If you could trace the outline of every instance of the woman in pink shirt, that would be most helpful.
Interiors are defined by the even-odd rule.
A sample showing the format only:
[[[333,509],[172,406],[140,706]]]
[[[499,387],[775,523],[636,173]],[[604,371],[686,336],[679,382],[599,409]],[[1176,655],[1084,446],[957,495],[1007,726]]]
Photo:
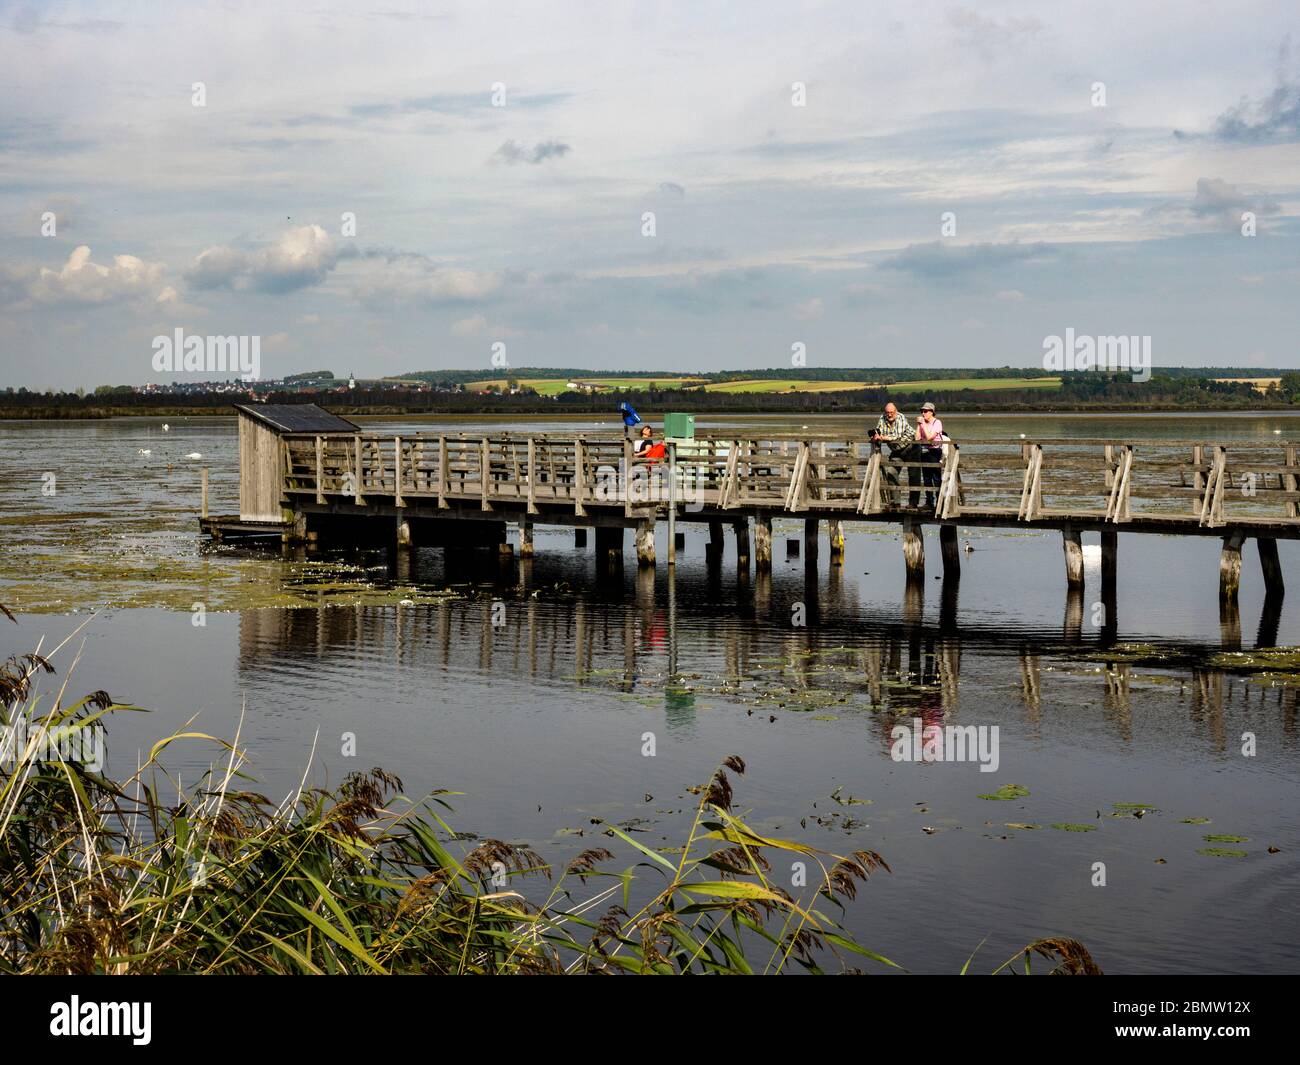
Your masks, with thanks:
[[[936,417],[934,403],[927,402],[922,405],[915,431],[919,460],[926,463],[933,463],[935,468],[924,468],[921,473],[926,490],[925,506],[930,509],[935,509],[937,493],[930,489],[937,489],[941,483],[942,444],[944,433],[942,422]]]

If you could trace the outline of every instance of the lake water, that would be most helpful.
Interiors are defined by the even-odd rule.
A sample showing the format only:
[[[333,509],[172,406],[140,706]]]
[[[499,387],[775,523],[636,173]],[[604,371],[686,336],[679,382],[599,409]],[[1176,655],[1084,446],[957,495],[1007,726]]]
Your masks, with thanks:
[[[727,754],[743,756],[749,771],[736,782],[736,807],[757,827],[835,851],[878,850],[891,865],[861,890],[846,922],[862,942],[915,972],[956,972],[986,936],[974,969],[991,969],[1033,938],[1077,936],[1107,972],[1290,972],[1300,969],[1300,778],[1300,680],[1294,671],[1240,671],[1224,656],[1217,593],[1218,540],[1120,535],[1115,632],[1094,624],[1100,581],[1097,555],[1089,551],[1083,600],[1067,602],[1059,536],[962,529],[971,544],[957,588],[937,580],[938,541],[927,540],[931,576],[908,592],[896,529],[849,524],[844,565],[832,567],[824,542],[815,575],[785,551],[803,521],[775,520],[772,577],[738,580],[731,538],[720,573],[704,566],[705,528],[690,525],[677,568],[597,579],[591,546],[575,549],[572,530],[538,526],[531,564],[419,548],[402,567],[384,552],[288,562],[275,553],[205,546],[196,534],[199,466],[211,468],[214,513],[235,510],[237,455],[233,419],[186,418],[77,422],[0,422],[0,597],[21,623],[0,625],[0,656],[51,646],[84,625],[55,661],[78,692],[100,688],[152,712],[118,717],[109,731],[109,771],[129,772],[155,739],[186,724],[229,739],[239,727],[261,790],[277,796],[295,787],[306,769],[317,784],[337,783],[349,770],[381,766],[403,777],[408,796],[453,788],[456,830],[531,844],[558,868],[578,850],[606,843],[591,818],[617,822],[653,848],[681,845],[696,799],[690,792]],[[1277,441],[1300,438],[1300,420],[1275,414],[1239,417],[955,417],[944,421],[959,439],[1059,436]],[[970,763],[894,761],[890,727],[913,722],[998,727],[997,772]],[[1241,647],[1300,644],[1299,544],[1278,545],[1293,592],[1279,611],[1266,610],[1257,558],[1247,552],[1240,601]],[[176,749],[168,767],[191,782],[216,753],[196,742]],[[867,418],[763,422],[862,433]],[[1029,793],[1007,802],[978,798],[1013,782]],[[343,734],[356,734],[357,756],[342,755]],[[1197,852],[1218,847],[1245,852],[1237,858]],[[1207,834],[1245,837],[1241,844],[1206,841]]]

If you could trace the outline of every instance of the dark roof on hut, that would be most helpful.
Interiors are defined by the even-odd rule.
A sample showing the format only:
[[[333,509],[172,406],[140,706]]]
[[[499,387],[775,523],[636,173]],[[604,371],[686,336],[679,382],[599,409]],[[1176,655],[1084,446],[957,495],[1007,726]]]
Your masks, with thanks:
[[[331,413],[312,403],[298,404],[234,404],[236,410],[269,426],[279,433],[302,433],[357,432],[360,428],[350,421]]]

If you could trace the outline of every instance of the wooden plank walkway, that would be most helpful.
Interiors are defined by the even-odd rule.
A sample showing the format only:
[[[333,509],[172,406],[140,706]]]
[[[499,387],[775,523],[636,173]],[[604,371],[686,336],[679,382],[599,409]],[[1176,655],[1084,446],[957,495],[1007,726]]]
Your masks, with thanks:
[[[1300,538],[1300,469],[1296,445],[1288,441],[1129,441],[1114,439],[1002,439],[949,443],[935,462],[901,461],[878,443],[844,436],[770,433],[707,435],[677,446],[674,465],[637,458],[628,439],[615,434],[284,433],[280,436],[280,479],[286,528],[307,537],[315,518],[373,516],[397,519],[397,543],[411,543],[411,522],[438,518],[519,524],[521,554],[531,554],[533,523],[591,526],[617,534],[620,553],[623,528],[637,528],[638,560],[652,565],[655,520],[710,522],[720,547],[720,526],[733,525],[747,565],[750,521],[754,522],[756,563],[769,566],[772,516],[802,517],[815,552],[817,524],[831,522],[832,559],[842,547],[845,520],[900,523],[909,573],[924,570],[922,525],[938,523],[946,571],[960,568],[955,525],[1061,530],[1070,585],[1082,582],[1081,531],[1102,531],[1104,566],[1113,572],[1116,532],[1222,537],[1221,592],[1235,598],[1244,539],[1257,539],[1270,592],[1283,588],[1275,541]],[[209,531],[236,530],[231,518],[205,518]]]

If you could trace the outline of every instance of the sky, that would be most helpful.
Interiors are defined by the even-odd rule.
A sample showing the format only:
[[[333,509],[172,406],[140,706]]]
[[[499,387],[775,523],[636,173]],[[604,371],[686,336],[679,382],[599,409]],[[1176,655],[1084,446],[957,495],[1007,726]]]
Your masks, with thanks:
[[[502,343],[507,364],[663,372],[787,367],[798,350],[810,367],[1042,366],[1045,337],[1065,334],[1150,336],[1154,370],[1163,365],[1300,366],[1300,8],[1291,0],[1145,3],[695,2],[399,3],[0,3],[0,386],[68,389],[184,377],[153,370],[155,336],[260,336],[263,378],[322,368],[366,378],[437,368],[489,368]]]

